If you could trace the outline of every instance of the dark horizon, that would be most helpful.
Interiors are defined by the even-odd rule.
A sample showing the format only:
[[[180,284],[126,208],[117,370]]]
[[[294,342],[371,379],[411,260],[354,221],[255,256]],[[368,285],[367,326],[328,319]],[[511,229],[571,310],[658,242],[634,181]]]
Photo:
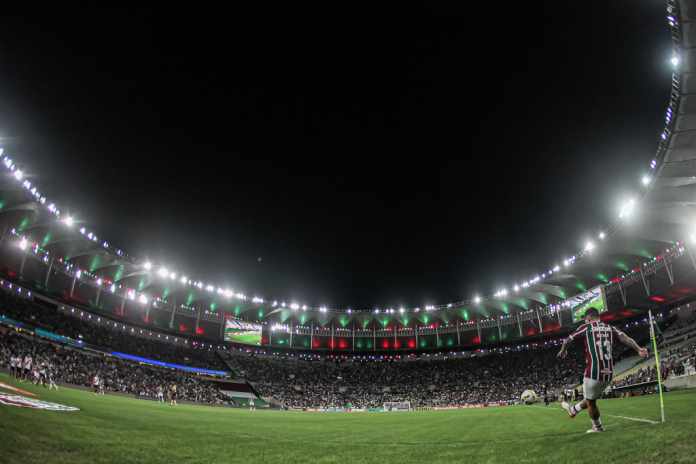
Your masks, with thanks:
[[[616,217],[619,196],[636,188],[655,151],[670,88],[670,41],[662,2],[594,2],[581,5],[543,2],[493,12],[480,6],[369,10],[290,10],[272,18],[262,11],[97,10],[5,17],[0,52],[0,137],[8,153],[30,170],[40,188],[105,238],[130,252],[194,277],[262,296],[333,307],[412,306],[446,303],[489,293],[546,269],[573,252]]]

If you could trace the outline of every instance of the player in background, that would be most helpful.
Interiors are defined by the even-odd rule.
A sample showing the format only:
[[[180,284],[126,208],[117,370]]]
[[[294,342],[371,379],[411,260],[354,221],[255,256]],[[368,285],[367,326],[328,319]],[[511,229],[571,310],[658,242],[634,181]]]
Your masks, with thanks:
[[[161,385],[160,384],[157,388],[157,398],[158,402],[163,403],[164,403],[164,393],[163,389]]]
[[[32,369],[33,360],[31,356],[32,355],[27,354],[24,358],[23,365],[24,369],[23,378],[25,380],[31,381]]]
[[[618,329],[602,322],[597,309],[589,307],[585,314],[585,323],[576,329],[564,342],[557,356],[561,359],[566,358],[568,345],[575,340],[581,339],[584,343],[586,366],[584,373],[583,384],[584,399],[575,405],[571,405],[564,400],[562,407],[572,419],[584,409],[588,409],[592,424],[592,429],[588,430],[588,433],[604,431],[601,420],[597,402],[603,392],[609,385],[613,376],[613,366],[612,345],[615,337],[624,344],[632,348],[643,358],[648,357],[648,350],[639,346],[633,339]]]
[[[100,380],[98,374],[95,374],[92,381],[93,390],[95,395],[97,395],[99,392],[99,388]]]
[[[172,384],[170,387],[170,405],[173,406],[177,404],[177,388],[176,384]]]
[[[49,390],[53,389],[58,390],[58,387],[54,379],[54,367],[50,362],[47,366],[48,386]]]

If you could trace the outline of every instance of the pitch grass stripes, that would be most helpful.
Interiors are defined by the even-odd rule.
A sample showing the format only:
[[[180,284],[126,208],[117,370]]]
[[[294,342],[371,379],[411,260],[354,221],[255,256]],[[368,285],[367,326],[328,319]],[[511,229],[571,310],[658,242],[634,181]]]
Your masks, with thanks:
[[[639,418],[627,416],[607,414],[602,413],[602,417],[609,417],[638,422],[647,423],[653,425],[659,424],[660,422],[644,418]],[[554,412],[558,412],[557,408],[551,408],[544,406],[534,405],[532,406],[536,408]]]

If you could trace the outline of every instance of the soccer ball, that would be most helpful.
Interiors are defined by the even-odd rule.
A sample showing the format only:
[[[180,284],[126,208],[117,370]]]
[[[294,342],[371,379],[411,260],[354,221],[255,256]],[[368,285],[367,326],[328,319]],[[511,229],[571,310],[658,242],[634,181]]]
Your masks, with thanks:
[[[521,397],[521,401],[525,404],[532,404],[538,401],[538,395],[532,390],[526,390],[522,393]]]

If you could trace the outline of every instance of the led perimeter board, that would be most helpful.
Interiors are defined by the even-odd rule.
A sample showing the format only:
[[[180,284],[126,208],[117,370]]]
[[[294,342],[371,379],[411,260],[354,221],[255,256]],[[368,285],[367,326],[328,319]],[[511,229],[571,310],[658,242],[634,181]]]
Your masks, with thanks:
[[[261,346],[262,338],[262,326],[258,324],[252,323],[229,317],[225,320],[224,339],[226,341],[236,343]]]
[[[600,314],[607,311],[606,297],[603,285],[599,286],[586,291],[588,292],[581,293],[569,299],[573,320],[574,323],[578,322],[584,319],[585,313],[590,307],[592,307],[598,310]]]

